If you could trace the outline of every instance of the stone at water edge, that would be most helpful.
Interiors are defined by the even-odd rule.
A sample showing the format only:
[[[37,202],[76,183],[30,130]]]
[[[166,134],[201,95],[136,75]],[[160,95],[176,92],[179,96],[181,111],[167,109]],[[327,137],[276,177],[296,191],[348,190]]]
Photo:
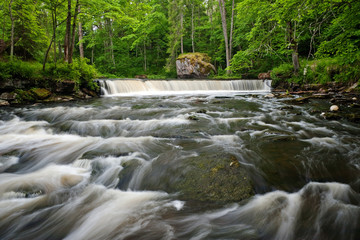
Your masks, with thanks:
[[[51,96],[52,93],[48,90],[43,88],[33,88],[29,91],[33,94],[36,99],[43,100]]]
[[[330,108],[330,111],[338,111],[339,109],[340,108],[336,105],[332,105]]]
[[[177,75],[178,77],[183,79],[190,78],[206,78],[211,72],[212,71],[216,72],[216,70],[214,66],[210,63],[211,59],[207,54],[203,53],[185,53],[187,54],[182,54],[177,58],[176,63]]]
[[[354,83],[354,84],[345,90],[345,92],[349,92],[353,91],[358,87],[358,83]]]
[[[10,105],[8,101],[4,100],[1,100],[0,98],[0,106],[9,106]]]
[[[12,92],[13,93],[5,92],[0,95],[0,99],[9,101],[10,100],[15,100],[17,95],[16,93]]]
[[[265,98],[274,98],[275,96],[275,95],[271,93],[266,95],[265,94]]]

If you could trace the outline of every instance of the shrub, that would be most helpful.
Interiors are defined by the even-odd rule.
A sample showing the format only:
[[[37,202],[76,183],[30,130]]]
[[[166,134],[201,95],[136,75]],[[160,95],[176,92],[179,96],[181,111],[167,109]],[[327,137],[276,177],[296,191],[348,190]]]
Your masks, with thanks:
[[[11,78],[11,73],[10,75],[9,69],[7,65],[7,63],[3,62],[0,61],[0,80],[6,80]]]
[[[36,62],[25,62],[17,59],[12,61],[6,62],[0,62],[0,78],[1,80],[10,79],[16,79],[35,80],[40,78],[41,76],[41,64]]]
[[[293,73],[294,69],[291,63],[284,63],[279,66],[272,69],[271,73],[271,77],[273,81],[273,83],[271,83],[275,86],[278,85],[279,82],[284,81],[291,81],[292,76],[293,78]]]
[[[72,64],[64,63],[56,63],[56,67],[54,63],[48,65],[49,66],[43,74],[49,78],[57,81],[70,80],[74,81],[77,89],[80,87],[84,87],[88,88],[92,90],[96,90],[97,85],[93,81],[98,75],[96,70],[94,66],[87,64],[88,59],[80,59],[82,60],[75,59]]]

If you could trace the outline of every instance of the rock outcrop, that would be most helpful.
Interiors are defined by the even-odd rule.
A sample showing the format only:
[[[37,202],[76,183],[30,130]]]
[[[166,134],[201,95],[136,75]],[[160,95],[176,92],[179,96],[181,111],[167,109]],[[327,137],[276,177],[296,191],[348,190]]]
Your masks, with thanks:
[[[182,54],[177,58],[176,63],[177,74],[178,78],[184,79],[189,78],[206,78],[211,72],[212,71],[216,72],[216,70],[214,66],[210,63],[211,58],[206,54],[204,53],[185,53],[187,54]]]
[[[271,72],[270,71],[266,73],[259,73],[258,75],[258,79],[271,79]]]

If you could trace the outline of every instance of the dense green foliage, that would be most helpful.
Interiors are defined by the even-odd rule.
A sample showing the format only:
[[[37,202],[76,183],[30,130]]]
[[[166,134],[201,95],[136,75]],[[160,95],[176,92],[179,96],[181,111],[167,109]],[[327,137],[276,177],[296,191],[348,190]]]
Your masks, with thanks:
[[[230,66],[227,68],[224,39],[225,35],[219,7],[220,0],[70,0],[66,1],[54,0],[4,0],[0,5],[0,18],[2,22],[0,30],[0,79],[13,78],[37,78],[45,77],[56,80],[67,79],[75,80],[79,85],[87,85],[96,74],[93,65],[103,76],[132,77],[143,73],[152,78],[175,77],[175,60],[181,53],[192,52],[203,52],[209,55],[218,73],[217,78],[230,74],[228,77],[241,76],[245,78],[256,78],[258,73],[272,71],[272,75],[275,80],[289,79],[301,83],[312,83],[332,81],[358,81],[360,77],[360,2],[355,0],[331,0],[327,1],[313,0],[224,0],[228,39],[230,51]],[[73,39],[73,64],[65,56]],[[10,63],[13,57],[30,62],[22,63],[17,59]],[[44,65],[43,71],[39,63]],[[86,64],[85,58],[90,59]]]

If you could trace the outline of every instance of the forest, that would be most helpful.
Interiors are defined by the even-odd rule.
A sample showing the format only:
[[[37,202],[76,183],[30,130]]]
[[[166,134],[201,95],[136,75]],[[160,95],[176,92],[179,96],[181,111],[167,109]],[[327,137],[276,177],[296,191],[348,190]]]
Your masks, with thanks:
[[[273,80],[282,80],[300,83],[323,83],[331,81],[346,82],[358,82],[360,74],[360,1],[352,0],[177,0],[3,0],[0,6],[0,80],[12,78],[29,78],[53,80],[74,80],[83,85],[89,84],[94,77],[133,77],[140,74],[145,74],[150,78],[176,78],[175,60],[181,53],[199,52],[208,54],[217,70],[210,78],[257,78],[259,73],[270,72]]]

